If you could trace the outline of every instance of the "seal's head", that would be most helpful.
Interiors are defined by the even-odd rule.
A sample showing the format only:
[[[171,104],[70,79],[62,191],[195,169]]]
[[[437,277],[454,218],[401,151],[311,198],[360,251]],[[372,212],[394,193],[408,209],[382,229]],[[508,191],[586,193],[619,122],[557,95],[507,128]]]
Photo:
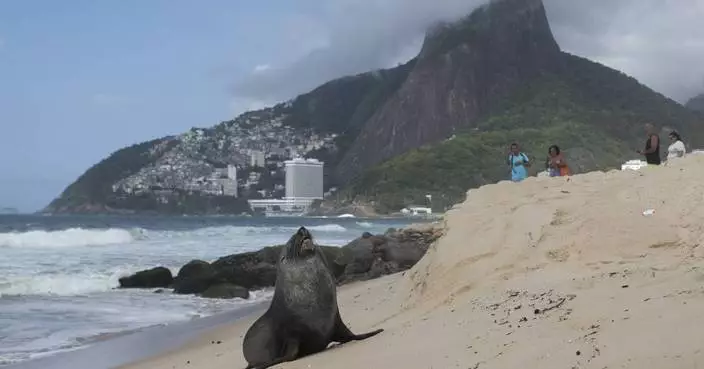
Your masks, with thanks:
[[[312,234],[304,227],[301,227],[289,240],[285,247],[285,253],[284,257],[288,259],[306,259],[315,256],[317,249],[314,243]]]

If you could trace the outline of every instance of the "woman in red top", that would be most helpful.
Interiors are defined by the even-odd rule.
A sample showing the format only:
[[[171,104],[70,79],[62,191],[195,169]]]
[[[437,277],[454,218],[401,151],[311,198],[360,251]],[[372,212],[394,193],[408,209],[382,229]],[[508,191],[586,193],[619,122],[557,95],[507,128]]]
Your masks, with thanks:
[[[570,176],[569,168],[565,159],[558,146],[554,145],[549,148],[548,166],[549,172],[551,177],[562,176]]]

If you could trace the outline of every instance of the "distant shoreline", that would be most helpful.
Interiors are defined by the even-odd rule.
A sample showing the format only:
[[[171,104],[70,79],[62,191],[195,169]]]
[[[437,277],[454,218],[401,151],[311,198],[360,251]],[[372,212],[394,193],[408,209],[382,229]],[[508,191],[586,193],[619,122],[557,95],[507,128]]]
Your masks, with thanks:
[[[379,215],[359,217],[341,217],[337,215],[324,216],[314,215],[305,215],[294,217],[260,216],[256,216],[237,214],[210,214],[184,213],[180,214],[151,212],[45,212],[42,211],[33,213],[1,214],[0,215],[41,216],[61,217],[62,216],[120,216],[171,217],[188,217],[247,218],[275,219],[290,218],[336,219],[343,220],[349,219],[366,220],[395,220],[400,219],[407,220],[432,221],[442,219],[444,215],[439,213],[437,215],[421,216],[385,215]]]

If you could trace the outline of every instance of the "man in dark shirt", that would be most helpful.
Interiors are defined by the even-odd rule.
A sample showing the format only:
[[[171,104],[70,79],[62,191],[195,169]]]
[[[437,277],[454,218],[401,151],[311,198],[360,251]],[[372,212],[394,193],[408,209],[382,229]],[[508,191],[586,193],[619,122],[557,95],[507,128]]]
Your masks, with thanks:
[[[659,137],[657,133],[655,133],[655,129],[653,125],[649,123],[645,124],[645,128],[648,138],[645,144],[645,151],[637,150],[638,153],[645,156],[648,165],[661,165],[660,150],[660,141]]]

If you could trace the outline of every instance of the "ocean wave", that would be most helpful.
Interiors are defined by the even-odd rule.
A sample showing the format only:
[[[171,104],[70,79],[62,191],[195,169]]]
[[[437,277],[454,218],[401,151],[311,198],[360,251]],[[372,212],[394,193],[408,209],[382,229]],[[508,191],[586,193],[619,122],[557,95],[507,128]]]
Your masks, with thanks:
[[[133,235],[129,230],[121,229],[93,229],[71,228],[64,230],[50,231],[38,230],[23,232],[0,233],[0,247],[34,248],[52,248],[71,247],[94,246],[100,246],[129,243],[135,240]]]
[[[373,226],[373,224],[369,222],[356,222],[357,225],[363,228],[372,228]]]
[[[88,271],[69,274],[59,274],[51,273],[28,276],[12,276],[0,278],[0,297],[19,296],[40,296],[44,295],[63,296],[76,296],[111,291],[119,286],[119,278],[132,274],[140,270],[149,269],[144,267],[132,267],[130,268],[116,268],[112,270],[104,272],[94,272]],[[171,268],[172,273],[178,272],[178,268]]]
[[[315,226],[306,227],[307,229],[311,231],[326,232],[342,232],[349,231],[345,227],[338,224],[329,224],[325,225]],[[297,229],[299,228],[295,228],[293,229]]]
[[[222,226],[218,227],[208,227],[189,230],[181,230],[177,231],[171,230],[149,230],[140,228],[132,230],[132,234],[139,240],[178,239],[200,239],[230,237],[258,234],[273,234],[277,235],[283,233],[289,234],[296,231],[300,227],[282,226],[265,227],[247,226]],[[343,226],[336,224],[325,224],[327,225],[308,226],[307,228],[314,232],[325,232],[329,233],[344,232],[349,230]]]
[[[124,229],[119,228],[103,229],[91,229],[75,228],[53,231],[37,230],[21,232],[0,233],[0,247],[29,248],[59,248],[114,245],[119,244],[126,244],[141,240],[188,239],[195,239],[228,237],[240,235],[288,233],[295,232],[299,227],[282,226],[278,227],[234,226],[223,226],[221,227],[208,227],[189,230],[150,230],[142,228]],[[344,226],[337,224],[327,224],[306,227],[311,231],[331,233],[349,231]]]

